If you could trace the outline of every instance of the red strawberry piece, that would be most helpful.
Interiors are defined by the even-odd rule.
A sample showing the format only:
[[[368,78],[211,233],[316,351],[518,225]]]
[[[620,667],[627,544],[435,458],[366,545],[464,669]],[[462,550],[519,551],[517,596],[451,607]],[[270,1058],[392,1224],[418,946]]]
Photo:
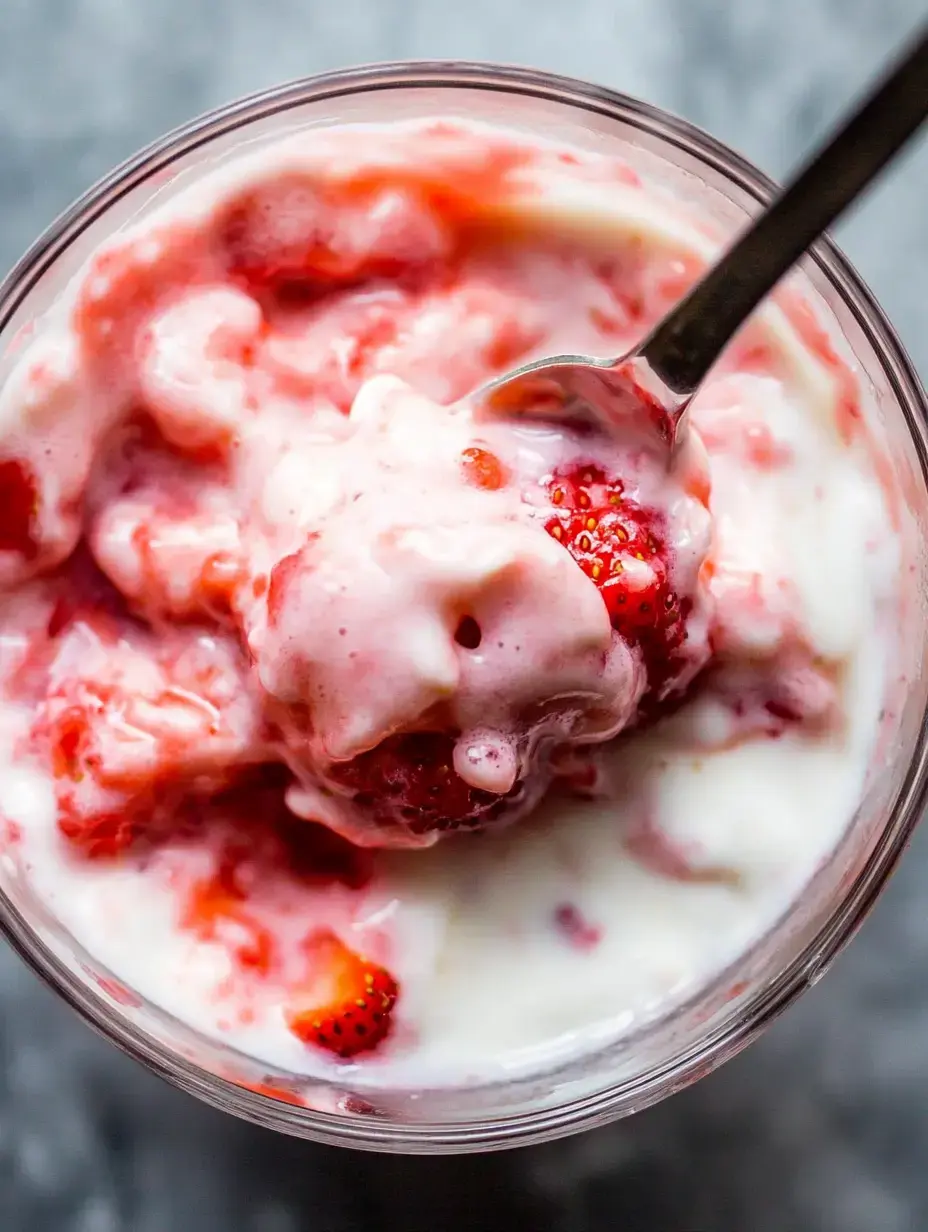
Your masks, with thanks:
[[[111,810],[92,811],[82,807],[74,793],[65,792],[59,795],[59,827],[63,835],[90,859],[109,859],[117,856],[131,846],[138,828],[138,809],[134,810],[128,805]]]
[[[584,465],[552,476],[545,484],[554,510],[545,527],[564,546],[601,592],[613,626],[626,642],[641,649],[648,673],[650,689],[656,695],[674,674],[677,655],[686,636],[685,621],[692,603],[676,594],[670,581],[670,555],[664,539],[663,519],[659,511],[642,506],[626,492],[620,479],[609,479],[600,468]]]
[[[355,809],[376,826],[388,832],[397,829],[418,836],[457,830],[476,830],[504,819],[512,820],[538,798],[542,775],[529,781],[520,779],[508,793],[501,795],[472,787],[453,769],[454,739],[450,733],[421,732],[395,735],[350,761],[333,765],[327,774],[336,791],[349,796]]]
[[[34,475],[21,461],[10,459],[0,460],[0,552],[18,552],[27,560],[33,560],[38,552],[38,544],[34,535],[36,517],[38,510],[38,489]]]
[[[287,1026],[300,1040],[345,1058],[376,1048],[388,1035],[392,1022],[392,1015],[399,993],[398,984],[387,970],[350,950],[331,932],[323,931],[310,936],[307,945],[312,965],[310,978],[292,994],[286,1013]]]

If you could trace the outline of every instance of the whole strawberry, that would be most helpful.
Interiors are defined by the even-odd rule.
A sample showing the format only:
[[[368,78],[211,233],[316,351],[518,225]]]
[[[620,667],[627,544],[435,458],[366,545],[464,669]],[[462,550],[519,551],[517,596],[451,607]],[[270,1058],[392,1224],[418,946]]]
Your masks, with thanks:
[[[547,532],[563,545],[600,591],[614,628],[628,644],[640,648],[648,675],[649,693],[660,698],[673,681],[680,649],[686,637],[686,619],[692,603],[677,595],[671,581],[671,559],[665,536],[664,519],[659,511],[641,505],[627,493],[621,480],[607,477],[599,467],[584,465],[554,474],[545,484],[553,510],[546,523]]]

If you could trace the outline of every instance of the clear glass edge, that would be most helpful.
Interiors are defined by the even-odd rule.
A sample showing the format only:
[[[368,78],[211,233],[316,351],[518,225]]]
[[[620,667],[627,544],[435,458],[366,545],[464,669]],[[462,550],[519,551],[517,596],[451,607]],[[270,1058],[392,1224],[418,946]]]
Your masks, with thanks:
[[[928,716],[923,716],[914,756],[893,805],[890,820],[844,898],[811,941],[783,972],[698,1042],[665,1065],[619,1085],[560,1106],[468,1123],[401,1123],[295,1107],[212,1074],[155,1043],[126,1018],[115,1022],[112,1008],[67,970],[0,889],[0,931],[23,961],[98,1033],[162,1078],[218,1108],[256,1124],[327,1144],[397,1153],[467,1153],[529,1145],[589,1129],[644,1108],[704,1075],[743,1049],[823,973],[855,933],[878,898],[919,821],[928,799]],[[211,110],[153,141],[94,184],[48,227],[0,283],[0,331],[77,234],[143,181],[182,156],[241,126],[310,102],[390,88],[469,88],[520,94],[594,112],[630,124],[699,159],[761,204],[777,189],[775,183],[737,153],[686,120],[606,87],[536,69],[484,62],[422,60],[363,65],[284,83]],[[824,238],[808,255],[833,286],[880,360],[914,445],[923,483],[928,489],[928,401],[909,357],[869,289],[831,239]],[[699,999],[721,992],[730,980],[734,962],[697,993]],[[673,1015],[686,1013],[687,1002],[673,1007]],[[751,955],[738,955],[738,966]]]

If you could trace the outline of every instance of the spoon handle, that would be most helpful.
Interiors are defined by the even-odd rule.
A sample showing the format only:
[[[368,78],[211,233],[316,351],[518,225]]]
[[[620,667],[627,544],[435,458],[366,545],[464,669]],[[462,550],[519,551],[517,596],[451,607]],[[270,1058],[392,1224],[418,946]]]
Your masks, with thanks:
[[[682,400],[693,394],[738,327],[821,233],[849,206],[928,116],[928,31],[926,27],[882,82],[834,136],[805,165],[765,212],[746,228],[733,245],[646,339],[638,352],[669,391]]]

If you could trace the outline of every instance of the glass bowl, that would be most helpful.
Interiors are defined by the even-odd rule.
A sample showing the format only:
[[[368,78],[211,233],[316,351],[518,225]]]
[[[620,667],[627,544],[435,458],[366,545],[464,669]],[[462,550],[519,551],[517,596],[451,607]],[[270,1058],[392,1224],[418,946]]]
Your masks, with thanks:
[[[873,297],[835,247],[823,240],[795,277],[857,365],[874,425],[904,504],[903,550],[908,584],[900,610],[899,667],[912,684],[888,715],[864,800],[841,842],[772,929],[689,1000],[593,1055],[533,1078],[489,1085],[370,1093],[276,1071],[188,1029],[120,984],[76,945],[33,897],[10,859],[0,859],[0,926],[23,959],[102,1035],[176,1085],[231,1113],[275,1129],[333,1144],[396,1152],[442,1153],[493,1149],[555,1138],[634,1112],[686,1086],[738,1052],[822,973],[862,921],[884,885],[922,811],[926,790],[925,596],[928,592],[928,555],[918,549],[928,536],[926,401],[910,363]],[[442,62],[383,65],[321,75],[235,102],[158,140],[91,189],[42,236],[0,286],[0,350],[49,304],[104,238],[151,203],[241,150],[303,126],[454,113],[590,147],[612,150],[696,206],[727,235],[774,190],[771,182],[737,155],[692,126],[649,105],[583,82],[525,69]]]

